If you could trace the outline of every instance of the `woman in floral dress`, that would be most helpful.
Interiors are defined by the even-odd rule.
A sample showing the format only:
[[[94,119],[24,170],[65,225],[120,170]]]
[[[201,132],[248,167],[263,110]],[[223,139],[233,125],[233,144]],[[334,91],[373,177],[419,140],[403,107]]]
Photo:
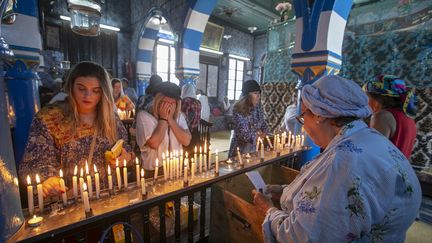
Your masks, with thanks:
[[[255,204],[260,212],[266,215],[263,225],[263,229],[266,242],[404,242],[406,232],[414,220],[419,210],[421,199],[421,189],[417,178],[405,156],[385,137],[374,129],[369,128],[361,119],[370,115],[367,97],[355,82],[331,75],[321,78],[311,85],[304,85],[302,92],[301,114],[297,118],[313,141],[324,150],[319,156],[303,167],[300,173],[292,183],[285,187],[276,185],[268,186],[267,192],[271,192],[274,198],[280,198],[281,209],[274,207],[272,201],[261,193],[253,191]]]
[[[75,166],[85,169],[85,161],[90,160],[90,172],[93,173],[93,163],[97,166],[102,183],[106,182],[107,163],[104,156],[105,151],[110,150],[118,139],[123,139],[127,149],[127,133],[121,122],[114,112],[114,102],[108,74],[104,68],[98,64],[90,62],[81,62],[72,69],[65,84],[65,91],[68,95],[67,99],[44,108],[36,114],[32,122],[23,160],[20,164],[19,174],[22,181],[29,175],[33,177],[37,172],[41,178],[45,196],[52,195],[57,195],[62,192],[59,182],[59,169],[63,170],[66,186],[71,188],[71,179],[73,175]],[[119,160],[131,160],[132,156],[124,147]],[[93,139],[95,139],[93,153],[90,153]]]
[[[233,115],[233,121],[234,129],[231,135],[231,140],[229,153],[229,157],[236,156],[237,148],[238,146],[241,153],[245,153],[254,152],[258,137],[265,137],[268,129],[260,103],[260,96],[261,90],[259,84],[254,80],[249,80],[244,82],[242,88],[242,94],[239,100],[234,104]]]

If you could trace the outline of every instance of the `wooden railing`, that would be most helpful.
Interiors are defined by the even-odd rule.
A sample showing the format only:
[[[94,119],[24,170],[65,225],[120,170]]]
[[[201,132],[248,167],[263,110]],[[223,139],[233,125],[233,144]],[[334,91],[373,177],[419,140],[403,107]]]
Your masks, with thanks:
[[[145,199],[140,198],[140,190],[135,183],[130,183],[128,191],[119,191],[115,196],[109,196],[107,192],[102,194],[102,199],[90,201],[94,215],[86,219],[82,203],[72,204],[52,215],[44,215],[44,222],[34,229],[26,224],[9,240],[14,242],[97,242],[105,232],[106,237],[101,242],[113,242],[108,239],[113,237],[109,227],[118,222],[124,222],[126,242],[139,242],[140,237],[147,242],[157,241],[162,242],[172,241],[179,242],[188,242],[207,241],[208,231],[206,208],[209,204],[207,200],[207,191],[213,184],[261,167],[272,164],[280,164],[296,168],[300,153],[307,148],[301,148],[297,150],[286,150],[278,157],[274,151],[265,151],[265,161],[260,162],[258,157],[252,157],[248,163],[241,167],[236,163],[231,164],[221,163],[218,177],[214,173],[213,168],[207,172],[206,176],[198,176],[185,187],[182,179],[166,182],[160,177],[154,186],[147,187],[150,192]],[[166,204],[170,202],[174,202],[174,236],[166,236]],[[151,211],[155,206],[158,210],[159,224],[159,237],[152,237],[151,226]],[[187,197],[187,230],[182,232],[180,219],[181,201],[183,197]],[[193,211],[194,202],[197,195],[200,197],[199,202],[201,207],[200,212],[199,224],[195,225]],[[140,224],[131,219],[138,216]],[[133,231],[139,232],[141,237],[134,236]],[[147,184],[153,184],[149,180]]]

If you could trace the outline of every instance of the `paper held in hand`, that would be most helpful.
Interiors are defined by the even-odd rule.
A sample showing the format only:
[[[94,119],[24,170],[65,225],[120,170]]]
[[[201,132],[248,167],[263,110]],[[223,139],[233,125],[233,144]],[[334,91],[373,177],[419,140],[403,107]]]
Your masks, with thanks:
[[[267,186],[260,174],[256,171],[251,171],[245,173],[254,186],[257,191],[260,191],[265,195],[270,197],[272,195],[270,194],[264,194],[264,192]]]

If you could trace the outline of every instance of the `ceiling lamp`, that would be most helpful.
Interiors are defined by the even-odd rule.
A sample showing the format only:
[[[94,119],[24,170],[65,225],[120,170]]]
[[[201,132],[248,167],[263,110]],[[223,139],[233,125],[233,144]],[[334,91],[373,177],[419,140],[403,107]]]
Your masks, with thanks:
[[[257,28],[256,26],[250,26],[252,27],[248,27],[248,31],[249,30],[251,34],[254,33],[255,30],[256,32]]]
[[[70,21],[72,31],[80,35],[89,36],[98,36],[100,32],[100,28],[101,8],[100,4],[90,0],[68,0],[68,9],[70,13],[71,17],[71,23]]]

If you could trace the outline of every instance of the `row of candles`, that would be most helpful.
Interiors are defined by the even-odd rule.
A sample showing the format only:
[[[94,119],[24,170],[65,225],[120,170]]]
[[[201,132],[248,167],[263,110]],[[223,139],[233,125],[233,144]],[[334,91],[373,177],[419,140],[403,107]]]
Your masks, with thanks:
[[[120,109],[117,109],[117,114],[118,114],[120,119],[122,120],[126,120],[131,118],[134,117],[135,111],[135,109],[130,110],[132,111],[126,110],[124,110],[124,111]]]
[[[182,177],[186,186],[190,180],[194,182],[196,173],[201,173],[206,172],[211,169],[212,161],[212,153],[211,146],[208,146],[208,154],[206,145],[194,148],[194,157],[190,159],[188,153],[176,150],[162,153],[162,164],[164,180],[169,181]],[[85,178],[83,168],[80,169],[80,173],[78,178],[78,165],[75,166],[72,178],[72,187],[74,199],[78,200],[78,187],[86,214],[90,212],[90,206],[89,199],[93,197],[93,177],[95,184],[96,198],[100,199],[100,177],[98,171],[97,166],[93,164],[93,176],[90,173],[87,161],[85,167]],[[279,151],[286,147],[293,148],[304,146],[304,135],[293,136],[290,131],[289,133],[276,134],[272,144],[268,135],[266,139],[270,147],[276,151]],[[126,191],[128,187],[128,170],[126,161],[123,162],[123,168],[119,168],[119,162],[117,159],[115,168],[118,191],[124,187]],[[146,189],[146,183],[144,177],[144,169],[140,167],[138,158],[136,158],[136,182],[138,187],[141,187],[141,193],[143,196],[147,194]],[[33,187],[30,176],[27,176],[27,182],[28,208],[30,215],[34,215]],[[38,174],[36,174],[36,187],[40,212],[43,212],[43,205],[44,201],[42,185]],[[67,206],[67,200],[66,188],[62,170],[59,171],[60,179],[61,195],[64,206]],[[260,152],[259,155],[260,159],[264,161],[264,141],[259,137],[256,148],[256,153]],[[107,169],[108,188],[110,193],[114,190],[113,183],[113,179],[110,166],[108,164]],[[219,174],[219,159],[218,150],[216,150],[214,154],[215,175]],[[156,182],[159,175],[159,160],[156,158],[155,165],[154,182]],[[240,166],[244,165],[239,147],[237,153]]]

